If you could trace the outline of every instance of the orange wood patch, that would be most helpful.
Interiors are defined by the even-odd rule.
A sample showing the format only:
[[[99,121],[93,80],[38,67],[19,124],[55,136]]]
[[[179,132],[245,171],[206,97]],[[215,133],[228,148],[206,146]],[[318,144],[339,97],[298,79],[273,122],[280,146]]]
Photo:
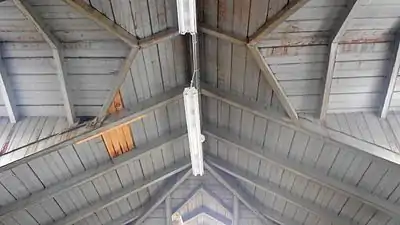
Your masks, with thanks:
[[[134,141],[133,139],[131,130],[129,124],[124,124],[126,125],[119,126],[115,128],[105,132],[102,134],[102,138],[106,146],[108,152],[111,157],[115,157],[131,150],[135,147]],[[108,114],[115,113],[123,109],[123,104],[122,97],[119,91],[116,95],[112,104],[108,110]]]

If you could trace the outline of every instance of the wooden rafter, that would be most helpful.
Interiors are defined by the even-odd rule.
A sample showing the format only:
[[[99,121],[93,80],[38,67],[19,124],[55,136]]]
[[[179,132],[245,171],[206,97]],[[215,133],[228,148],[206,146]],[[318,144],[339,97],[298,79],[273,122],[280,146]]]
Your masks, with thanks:
[[[4,60],[3,61],[1,50],[0,51],[0,92],[4,102],[10,122],[15,124],[18,119],[18,112],[16,108],[16,101],[10,82],[7,69]]]
[[[101,121],[105,118],[108,113],[108,111],[115,97],[119,91],[121,86],[125,80],[128,73],[132,65],[134,60],[138,54],[139,50],[138,48],[132,48],[128,55],[125,59],[120,69],[116,75],[115,74],[114,83],[105,101],[97,118]]]
[[[232,209],[225,204],[222,199],[217,196],[216,195],[201,184],[190,193],[184,198],[185,200],[178,205],[178,206],[174,208],[173,213],[177,213],[178,212],[189,202],[194,198],[197,194],[202,193],[205,195],[207,195],[213,199],[223,208],[231,215],[232,215]]]
[[[207,161],[205,161],[205,167],[215,179],[219,182],[225,187],[235,196],[251,211],[266,225],[275,225],[274,221],[282,225],[300,225],[281,215],[273,210],[265,208],[264,206],[250,197],[248,194],[238,187],[238,183],[229,177],[222,173],[216,168]]]
[[[297,196],[284,189],[281,188],[277,185],[271,182],[266,181],[237,168],[222,160],[217,159],[207,155],[206,159],[208,163],[222,171],[238,179],[256,186],[256,187],[268,192],[278,195],[290,202],[299,207],[303,207],[312,212],[318,215],[324,219],[330,221],[334,224],[349,225],[355,225],[350,219],[343,217],[338,216],[335,212],[324,209],[319,206],[311,201]],[[283,221],[276,221],[286,225],[288,223],[283,223]]]
[[[147,188],[166,179],[186,170],[190,167],[190,160],[186,159],[172,165],[169,167],[155,174],[150,178],[137,183],[131,186],[122,189],[108,196],[97,201],[90,205],[55,222],[54,225],[69,225],[73,224],[97,211],[105,208],[131,195]]]
[[[294,108],[285,94],[283,89],[279,83],[269,65],[266,63],[264,58],[259,50],[256,46],[247,45],[249,51],[260,68],[266,80],[275,92],[283,107],[291,119],[295,121],[298,120],[298,116]],[[202,32],[227,41],[233,43],[231,44],[245,45],[245,42],[237,38],[227,34],[222,33],[204,25],[201,25],[199,28]]]
[[[257,64],[260,68],[265,78],[273,90],[286,112],[292,120],[296,121],[298,120],[298,116],[295,109],[294,108],[290,102],[283,89],[279,83],[270,67],[267,63],[259,50],[256,46],[252,46],[248,45],[248,48],[253,57]]]
[[[53,55],[57,69],[57,76],[60,86],[60,88],[63,99],[66,116],[69,124],[74,124],[75,120],[75,114],[73,104],[71,98],[71,91],[67,84],[67,74],[64,60],[63,47],[60,41],[53,34],[40,17],[26,1],[18,0],[12,0],[16,6],[22,13],[25,17],[33,23],[36,29],[43,37],[50,46],[52,50]]]
[[[126,165],[133,161],[138,159],[143,156],[157,149],[162,146],[173,142],[180,138],[185,137],[185,130],[176,130],[170,134],[162,136],[157,139],[152,141],[145,145],[136,148],[135,151],[131,151],[116,158],[111,162],[102,165],[98,167],[84,172],[80,174],[62,182],[35,193],[24,199],[19,200],[5,207],[0,208],[0,220],[17,212],[32,205],[37,204],[44,200],[55,196],[68,191],[84,183],[88,182],[97,178],[124,165]]]
[[[216,212],[213,210],[208,208],[208,207],[203,206],[198,208],[197,208],[190,212],[189,212],[187,216],[186,214],[183,218],[184,223],[188,223],[196,218],[197,218],[202,215],[207,216],[223,224],[230,225],[232,224],[232,220],[226,217],[226,216]]]
[[[201,24],[199,27],[199,31],[206,34],[213,36],[220,39],[225,40],[232,43],[233,44],[242,45],[246,45],[246,41],[228,34],[223,33],[212,28],[205,24]]]
[[[83,15],[90,19],[96,23],[101,27],[105,29],[109,32],[114,35],[127,44],[131,47],[134,48],[134,47],[138,47],[138,42],[137,38],[124,29],[118,25],[116,24],[104,15],[89,5],[83,0],[63,0],[64,2],[70,6]]]
[[[179,33],[177,29],[173,28],[170,28],[163,31],[161,31],[149,37],[139,40],[139,46],[142,48],[146,48],[171,39],[176,37],[179,36]]]
[[[228,92],[202,84],[202,94],[207,96],[224,102],[228,104],[252,113],[262,118],[273,121],[281,125],[297,131],[305,133],[316,138],[321,138],[328,143],[333,144],[341,148],[352,150],[356,154],[361,154],[370,159],[388,166],[389,167],[394,165],[392,163],[400,165],[400,156],[399,154],[376,145],[361,140],[342,133],[342,132],[327,128],[309,120],[300,117],[297,126],[292,121],[273,110],[266,110],[259,104],[247,101],[246,99],[236,96]]]
[[[115,76],[115,81],[110,92],[107,97],[97,117],[101,122],[109,112],[108,111],[109,108],[120,89],[121,86],[125,80],[128,73],[134,61],[140,50],[139,48],[131,48],[130,52],[125,59],[120,68],[118,72]],[[143,39],[139,41],[140,48],[147,48],[157,44],[164,41],[169,40],[179,35],[178,31],[175,29],[168,29],[157,33],[147,38]]]
[[[143,117],[150,112],[158,108],[166,105],[172,102],[174,102],[182,98],[183,86],[179,86],[164,93],[155,96],[142,102],[136,104],[136,106],[131,110],[125,109],[121,111],[117,114],[112,115],[103,122],[101,126],[95,128],[91,126],[92,122],[91,121],[84,125],[74,129],[73,134],[70,138],[46,148],[39,151],[34,154],[26,156],[19,160],[10,163],[0,168],[0,173],[7,170],[11,169],[17,166],[39,157],[46,155],[50,153],[58,150],[75,143],[80,143],[93,138],[101,136],[105,132],[115,128],[118,126],[122,126],[131,123],[139,118]]]
[[[164,191],[159,192],[153,199],[144,206],[142,215],[132,224],[134,225],[138,225],[142,224],[155,209],[165,200],[167,196],[174,192],[188,177],[192,175],[192,171],[193,170],[189,169],[185,171],[183,171],[174,179],[170,180],[166,186],[161,189]],[[190,166],[190,162],[188,159],[188,167]]]
[[[362,1],[361,0],[357,0],[349,12],[344,19],[336,33],[334,35],[330,44],[329,60],[328,63],[327,71],[323,88],[323,93],[321,107],[319,116],[320,120],[325,120],[326,114],[328,109],[332,83],[336,61],[337,53],[340,39],[344,34],[350,21],[352,20],[358,8]]]
[[[388,113],[396,83],[396,81],[400,71],[400,55],[399,40],[396,40],[396,44],[395,42],[396,47],[394,49],[395,54],[393,62],[393,67],[390,76],[387,77],[387,87],[386,92],[384,96],[383,103],[381,107],[380,113],[380,117],[385,119]]]
[[[278,13],[272,17],[273,18],[267,20],[255,33],[249,37],[249,44],[252,45],[256,45],[260,38],[270,33],[281,24],[288,18],[305,5],[310,0],[292,0]]]
[[[209,135],[220,141],[225,142],[236,147],[240,150],[259,158],[282,167],[294,173],[312,180],[320,185],[329,187],[347,196],[349,196],[371,206],[387,213],[394,217],[400,217],[400,207],[388,202],[387,201],[351,185],[346,184],[334,178],[325,175],[289,159],[284,159],[278,156],[271,151],[264,150],[260,147],[253,144],[249,141],[243,140],[239,140],[223,129],[219,129],[209,125],[205,125],[204,130],[205,134]]]

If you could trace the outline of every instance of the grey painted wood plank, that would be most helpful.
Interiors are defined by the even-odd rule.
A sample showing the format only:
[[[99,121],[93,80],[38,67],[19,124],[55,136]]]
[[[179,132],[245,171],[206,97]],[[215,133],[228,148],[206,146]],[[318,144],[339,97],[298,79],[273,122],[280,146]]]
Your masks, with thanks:
[[[104,177],[104,175],[93,180],[93,183],[100,197],[102,197],[106,196],[111,192]]]
[[[118,218],[122,215],[119,209],[117,204],[112,204],[114,205],[111,205],[105,208],[108,210],[108,211],[112,219],[115,220]]]
[[[85,197],[85,199],[90,203],[88,204],[92,204],[100,198],[100,197],[93,183],[94,182],[87,182],[79,187],[82,192],[82,193]]]
[[[241,126],[240,138],[246,139],[247,140],[251,140],[253,132],[254,123],[254,119],[255,119],[254,115],[248,112],[244,111],[242,111]]]
[[[373,140],[373,139],[372,135],[365,120],[364,116],[357,116],[356,119],[358,127],[361,133],[363,139],[371,143],[375,142]]]
[[[23,198],[29,195],[29,192],[23,183],[17,178],[13,172],[9,171],[4,171],[6,172],[1,173],[0,179],[0,183],[12,194],[14,198],[19,199]]]
[[[327,207],[335,193],[334,191],[324,186],[322,186],[315,200],[315,204],[316,203],[320,205],[325,208],[326,207]]]
[[[398,169],[396,168],[389,168],[389,169],[385,175],[383,177],[375,188],[374,187],[373,193],[386,199],[392,194],[399,185],[399,183],[397,179],[395,178],[398,174]]]
[[[393,134],[395,136],[397,143],[400,139],[400,126],[396,117],[394,114],[395,113],[388,113],[387,117],[387,121],[389,125],[391,130],[392,130]]]
[[[100,12],[91,10],[91,7],[84,2],[82,1],[77,2],[71,1],[66,1],[64,2],[68,4],[87,17],[93,20],[100,26],[106,30],[119,38],[132,47],[136,47],[137,45],[137,39],[119,26],[112,26],[113,22],[111,21],[106,17],[102,14]]]
[[[158,133],[160,135],[162,135],[169,132],[170,131],[170,127],[168,119],[168,116],[167,107],[163,107],[156,110],[155,111],[155,117],[157,125]]]
[[[98,216],[99,220],[102,224],[106,224],[108,222],[112,220],[109,213],[106,209],[103,209],[98,211],[95,214]]]
[[[77,187],[68,191],[68,195],[73,203],[77,209],[80,209],[88,205],[88,201],[87,200],[80,189]]]
[[[320,185],[312,181],[308,181],[308,183],[304,192],[302,196],[304,198],[311,200],[313,202],[314,202],[317,196],[319,191],[320,191],[321,187]]]
[[[158,137],[158,132],[157,125],[154,112],[151,112],[145,117],[143,119],[144,128],[147,140],[148,141],[150,141]]]
[[[345,114],[346,120],[348,124],[350,129],[351,135],[357,138],[362,139],[362,135],[361,132],[358,127],[357,122],[357,117],[361,116],[360,115],[360,114],[351,113],[349,114]]]
[[[327,207],[333,211],[334,212],[338,214],[339,214],[343,207],[345,203],[346,204],[348,197],[345,196],[339,193],[335,193],[329,202],[329,203]]]
[[[102,139],[102,138],[99,137],[89,141],[88,142],[89,145],[92,150],[93,153],[96,158],[97,162],[99,165],[111,159],[110,158],[110,157]]]
[[[400,145],[398,141],[396,139],[394,135],[393,131],[390,126],[390,125],[387,120],[380,119],[379,122],[381,125],[383,131],[385,135],[389,145],[390,149],[395,152],[400,152]]]
[[[43,128],[39,137],[39,139],[41,139],[45,137],[47,137],[51,135],[55,126],[57,119],[58,118],[51,117],[49,118],[47,118]],[[33,152],[43,149],[45,146],[46,148],[47,141],[42,141],[44,142],[39,142],[38,144],[33,146]]]
[[[60,207],[63,213],[67,215],[68,214],[76,210],[77,210],[76,206],[75,206],[67,192],[63,193],[62,193],[54,197],[54,199],[56,202]]]
[[[52,220],[52,219],[40,205],[35,205],[37,206],[31,206],[26,209],[29,214],[39,223],[37,224],[46,224],[53,221]]]
[[[61,156],[59,152],[56,152],[43,156],[44,160],[49,167],[50,169],[58,179],[58,181],[62,181],[64,179],[68,178],[72,176],[71,172],[68,167],[66,163],[62,157]]]
[[[73,146],[69,146],[58,151],[66,164],[70,172],[74,175],[84,171],[84,167],[77,154]]]
[[[293,186],[294,181],[296,177],[296,175],[291,172],[287,170],[286,169],[282,175],[282,177],[281,181],[280,186],[287,189],[287,190],[291,190]]]
[[[342,208],[339,215],[346,216],[349,218],[353,218],[360,209],[361,208],[363,204],[355,199],[349,198],[345,204]]]
[[[296,176],[291,190],[292,193],[298,196],[302,196],[304,192],[307,185],[307,179],[304,178],[300,176]]]
[[[241,127],[242,114],[242,110],[238,108],[231,106],[230,105],[229,112],[229,125],[228,127],[230,131],[239,137],[240,137]]]
[[[29,143],[35,142],[36,141],[40,139],[40,136],[43,129],[46,121],[46,117],[40,117],[38,122],[33,132],[29,141]],[[25,155],[27,155],[32,154],[35,149],[35,147],[38,145],[34,144],[28,147]]]
[[[365,205],[363,205],[362,208],[361,208],[353,219],[353,220],[358,222],[360,224],[367,224],[367,223],[376,212],[376,210],[372,208]]]
[[[63,212],[54,199],[49,199],[44,201],[40,204],[52,219],[55,221],[65,216]]]
[[[15,175],[24,185],[30,193],[33,193],[39,190],[41,190],[45,187],[43,185],[36,175],[32,170],[27,164],[23,164],[19,166],[12,169],[12,171]]]
[[[289,152],[293,139],[294,135],[294,131],[285,127],[281,127],[280,133],[278,141],[276,148],[276,152],[284,156],[287,156]]]
[[[387,148],[390,148],[390,146],[379,122],[377,117],[375,115],[368,113],[363,113],[370,131],[371,131],[375,144],[383,146]]]
[[[371,164],[371,162],[370,160],[360,156],[356,156],[355,158],[348,169],[344,177],[343,178],[343,182],[351,184],[356,186],[359,182],[363,176],[364,174]]]
[[[0,206],[2,206],[2,207],[10,203],[15,201],[15,199],[12,195],[5,187],[1,185],[0,188]]]
[[[384,166],[380,165],[373,161],[363,176],[359,184],[358,183],[358,187],[362,188],[371,192],[382,178],[388,171],[388,169]]]
[[[27,117],[26,119],[22,120],[21,123],[17,123],[16,125],[17,125],[13,134],[13,135],[10,140],[10,145],[8,149],[12,150],[18,148],[19,146],[19,140],[22,138],[23,134],[27,127],[30,121]]]
[[[292,144],[288,156],[289,158],[294,160],[300,162],[307,147],[309,142],[309,136],[305,134],[298,132],[297,131],[294,135]]]
[[[312,167],[314,167],[316,164],[321,154],[324,144],[323,140],[316,138],[310,138],[304,154],[302,160],[301,158],[301,162]]]
[[[30,224],[34,225],[38,224],[36,220],[26,211],[24,210],[25,211],[20,211],[16,213],[16,214],[13,218],[20,224]]]
[[[345,150],[340,150],[335,159],[329,171],[329,176],[332,176],[337,178],[341,180],[345,174],[349,167],[353,161],[355,157],[355,155]]]
[[[28,163],[32,169],[38,177],[43,185],[47,187],[48,186],[58,181],[57,177],[55,175],[52,170],[50,170],[45,166],[43,166],[47,164],[46,163],[43,158],[37,158]]]
[[[73,147],[75,150],[77,154],[85,169],[86,170],[90,168],[95,167],[97,166],[97,162],[94,153],[89,145],[89,143],[86,142],[82,143],[73,145]]]

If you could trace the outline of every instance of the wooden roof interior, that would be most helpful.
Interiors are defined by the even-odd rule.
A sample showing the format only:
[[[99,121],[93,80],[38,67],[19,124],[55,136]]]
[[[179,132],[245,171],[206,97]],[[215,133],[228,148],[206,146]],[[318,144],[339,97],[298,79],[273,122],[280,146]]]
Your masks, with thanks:
[[[185,225],[262,225],[394,225],[400,223],[400,115],[398,111],[400,104],[398,77],[400,66],[398,30],[400,14],[400,1],[389,0],[197,0],[200,55],[202,125],[206,141],[204,145],[205,176],[192,176],[182,93],[183,87],[188,85],[191,77],[190,37],[179,35],[175,0],[0,0],[0,225],[97,224],[171,225],[171,215],[177,211],[182,216]]]

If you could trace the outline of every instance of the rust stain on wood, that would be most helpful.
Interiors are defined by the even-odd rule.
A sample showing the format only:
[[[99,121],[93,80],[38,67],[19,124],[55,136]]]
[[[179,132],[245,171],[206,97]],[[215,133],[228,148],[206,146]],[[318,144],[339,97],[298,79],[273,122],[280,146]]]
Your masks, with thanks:
[[[131,150],[135,147],[135,146],[131,130],[129,124],[124,124],[120,126],[105,132],[101,135],[106,147],[108,152],[111,157],[115,157]],[[124,108],[122,98],[120,92],[118,92],[115,97],[113,102],[111,106],[109,107],[108,112],[110,114],[116,113]]]

